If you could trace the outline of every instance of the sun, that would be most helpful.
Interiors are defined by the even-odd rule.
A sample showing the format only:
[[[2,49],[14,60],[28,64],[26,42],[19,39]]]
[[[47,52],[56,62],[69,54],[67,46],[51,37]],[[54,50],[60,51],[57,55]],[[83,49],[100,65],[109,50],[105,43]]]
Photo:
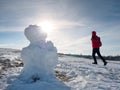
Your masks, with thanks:
[[[44,22],[39,23],[39,25],[44,32],[49,33],[53,30],[54,27],[52,22],[46,21],[42,21]]]

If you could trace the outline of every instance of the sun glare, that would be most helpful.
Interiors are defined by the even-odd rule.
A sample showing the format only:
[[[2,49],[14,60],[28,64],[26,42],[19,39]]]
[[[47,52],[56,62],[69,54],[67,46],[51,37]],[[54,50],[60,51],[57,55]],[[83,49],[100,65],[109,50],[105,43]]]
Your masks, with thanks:
[[[53,29],[54,28],[52,23],[47,21],[43,21],[45,22],[41,22],[39,25],[44,32],[48,33],[52,31]]]

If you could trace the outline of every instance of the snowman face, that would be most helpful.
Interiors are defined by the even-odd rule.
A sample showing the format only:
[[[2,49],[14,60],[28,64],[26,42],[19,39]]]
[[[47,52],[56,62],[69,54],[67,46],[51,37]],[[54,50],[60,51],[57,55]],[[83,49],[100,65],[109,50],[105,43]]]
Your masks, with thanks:
[[[33,43],[41,41],[45,41],[47,36],[47,34],[46,33],[42,31],[40,27],[36,25],[30,25],[30,26],[26,28],[24,34],[25,32],[25,35],[30,42]]]

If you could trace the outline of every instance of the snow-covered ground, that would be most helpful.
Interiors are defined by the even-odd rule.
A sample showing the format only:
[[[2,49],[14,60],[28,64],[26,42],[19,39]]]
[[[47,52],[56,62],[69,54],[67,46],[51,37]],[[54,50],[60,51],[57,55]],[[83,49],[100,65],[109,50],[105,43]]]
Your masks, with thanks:
[[[120,61],[108,61],[108,65],[104,67],[102,61],[98,59],[98,65],[96,65],[90,64],[93,62],[92,59],[78,58],[79,57],[66,56],[62,55],[64,56],[60,56],[58,62],[57,66],[55,68],[55,72],[59,72],[61,76],[61,79],[59,79],[60,81],[65,83],[66,86],[71,87],[71,90],[120,90]],[[22,62],[20,60],[20,51],[11,49],[0,49],[0,90],[5,90],[8,86],[12,84],[20,73],[23,68],[22,66]],[[40,81],[39,81],[35,83],[26,84],[22,84],[25,85],[26,89],[30,87],[29,86],[33,87],[37,85],[38,85],[38,88],[43,86],[39,86]],[[46,90],[50,90],[47,88],[46,86]],[[41,89],[42,88],[38,89],[41,90]]]
[[[100,60],[98,60],[98,64],[100,65],[95,65],[91,64],[93,61],[89,59],[80,58],[67,56],[64,56],[59,58],[59,62],[56,68],[56,70],[57,70],[64,74],[64,75],[68,77],[68,82],[64,82],[70,87],[72,87],[72,90],[120,90],[120,62],[114,61],[108,61],[108,65],[107,66],[103,66],[103,62]]]

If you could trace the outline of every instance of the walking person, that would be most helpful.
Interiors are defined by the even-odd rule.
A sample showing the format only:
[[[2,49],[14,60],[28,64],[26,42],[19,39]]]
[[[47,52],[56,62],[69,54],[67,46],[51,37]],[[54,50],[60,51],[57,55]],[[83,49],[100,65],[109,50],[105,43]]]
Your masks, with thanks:
[[[100,39],[101,38],[96,35],[96,31],[92,31],[92,39],[91,37],[92,44],[92,48],[93,48],[92,52],[92,56],[94,60],[93,64],[97,64],[97,62],[95,54],[97,53],[97,54],[102,60],[104,64],[105,67],[107,64],[106,60],[101,56],[100,52],[100,48],[102,45],[102,44]]]

